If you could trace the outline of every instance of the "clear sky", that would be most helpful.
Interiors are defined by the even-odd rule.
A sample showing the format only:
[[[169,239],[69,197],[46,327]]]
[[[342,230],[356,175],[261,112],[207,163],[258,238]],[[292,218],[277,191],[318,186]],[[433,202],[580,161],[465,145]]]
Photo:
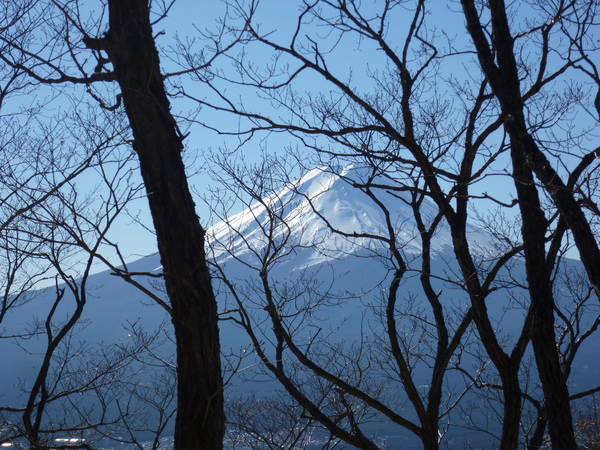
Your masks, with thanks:
[[[210,207],[200,198],[216,187],[210,176],[212,168],[205,158],[211,153],[232,152],[241,142],[241,137],[221,135],[209,127],[230,131],[242,130],[248,123],[231,114],[221,113],[206,107],[198,110],[196,104],[178,97],[172,99],[173,112],[181,118],[180,125],[189,134],[185,141],[185,153],[192,189],[197,195],[196,204],[202,225],[207,227],[216,221]],[[182,69],[174,59],[172,50],[178,40],[199,54],[208,43],[198,38],[201,32],[216,30],[225,12],[225,3],[220,1],[176,0],[167,17],[154,26],[160,51],[163,72],[170,73]],[[331,41],[332,49],[326,54],[328,66],[343,79],[352,77],[352,83],[361,94],[376,96],[380,88],[368,74],[384,70],[382,52],[365,40],[358,40],[351,36],[342,36],[334,48],[333,39],[323,27],[313,26],[308,29],[326,45]],[[141,195],[131,202],[127,214],[123,214],[113,227],[108,237],[119,243],[122,253],[129,261],[157,251],[153,234],[135,221],[150,226],[151,222],[145,198]],[[257,21],[262,23],[263,31],[272,31],[271,37],[288,42],[292,38],[300,1],[261,0]],[[451,15],[459,6],[454,3],[441,1],[428,17],[432,35],[439,39],[444,36],[460,49],[466,38],[460,14]],[[263,152],[283,151],[288,146],[296,148],[300,141],[284,133],[263,133],[243,145],[235,154],[249,165],[259,161]],[[268,99],[260,98],[255,91],[216,80],[216,84],[235,102],[242,101],[249,109],[276,114]],[[440,63],[439,69],[449,79],[459,83],[480,74],[470,74],[465,60],[474,56],[467,53],[454,55]],[[204,84],[183,77],[170,79],[169,90],[174,93],[177,82],[185,83],[186,90],[198,98],[218,102],[219,100]],[[331,93],[331,86],[315,75],[304,75],[297,81],[296,88],[300,92],[308,92],[314,95]],[[237,46],[232,52],[234,56],[243,50],[257,68],[272,62],[272,51],[252,45],[248,47]],[[394,28],[389,30],[390,41],[401,45],[406,34],[409,13],[398,7],[393,18]],[[506,201],[510,199],[510,189],[504,176],[482,183],[479,192],[487,190],[499,195],[506,191]],[[448,90],[448,97],[441,95],[442,100],[459,107],[462,100]],[[431,91],[424,87],[419,98],[424,103],[433,101],[430,92],[440,93],[431,86]],[[90,176],[77,181],[83,190],[91,188],[97,180]],[[225,70],[234,70],[233,60],[222,58],[215,65]],[[58,99],[53,105],[54,110],[68,107],[67,101]],[[591,116],[580,115],[578,126],[591,120]],[[198,122],[208,124],[209,128],[184,120],[191,117]],[[378,6],[379,2],[362,2],[365,7]],[[230,212],[235,213],[243,206],[238,204]],[[444,52],[452,53],[452,49],[439,47]],[[288,69],[291,73],[295,68],[293,61]],[[81,88],[78,95],[86,96]],[[456,23],[449,23],[450,16]]]

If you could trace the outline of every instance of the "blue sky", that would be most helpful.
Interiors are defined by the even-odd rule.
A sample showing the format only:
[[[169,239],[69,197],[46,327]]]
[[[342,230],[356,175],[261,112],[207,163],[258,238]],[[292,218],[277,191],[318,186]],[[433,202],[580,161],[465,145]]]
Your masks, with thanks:
[[[199,195],[196,203],[201,222],[206,227],[212,224],[216,219],[210,208],[200,197],[207,194],[215,185],[210,176],[212,168],[204,157],[211,153],[231,152],[248,164],[259,162],[264,152],[284,152],[286,147],[298,148],[299,141],[284,133],[261,133],[234,152],[241,141],[241,137],[221,135],[209,128],[191,123],[186,141],[185,155],[193,191]],[[198,39],[198,31],[215,30],[224,14],[225,4],[219,1],[177,0],[166,18],[155,26],[163,70],[167,73],[181,69],[172,59],[171,49],[177,37],[184,43],[188,39],[195,39],[193,46],[199,53],[207,43]],[[377,93],[378,88],[367,74],[384,70],[382,53],[367,42],[343,36],[335,49],[327,54],[327,65],[342,79],[352,76],[353,83],[364,95]],[[154,236],[129,217],[134,216],[143,224],[151,224],[145,197],[141,196],[129,204],[129,215],[123,215],[116,223],[109,236],[119,243],[123,255],[129,260],[157,251]],[[262,0],[256,20],[263,23],[262,31],[272,31],[271,38],[290,42],[297,16],[299,1]],[[248,124],[233,115],[214,111],[206,107],[197,111],[197,104],[178,98],[172,98],[173,113],[183,118],[191,117],[212,127],[234,132],[243,128]],[[435,29],[430,32],[439,38],[444,34],[460,48],[465,39],[461,15],[451,13],[459,7],[456,3],[439,2],[439,7],[434,8],[428,19]],[[230,83],[223,82],[217,85],[235,102],[242,101],[248,108],[276,116],[280,113],[272,108],[268,100],[259,98],[255,90],[240,88]],[[445,60],[439,69],[446,78],[452,77],[459,82],[480,76],[467,62],[474,57],[467,53]],[[317,76],[307,74],[300,78],[296,86],[297,92],[317,94],[332,92],[330,86]],[[480,184],[479,192],[489,191],[498,194],[506,193],[505,201],[510,199],[510,187],[500,167],[498,176]],[[410,14],[400,8],[393,19],[394,28],[389,31],[390,41],[402,45],[406,32],[406,21]],[[272,52],[254,45],[243,49],[258,68],[272,62]],[[203,84],[182,77],[170,83],[183,82],[189,92],[199,98],[218,101]],[[307,29],[325,45],[334,40],[324,27],[313,26]],[[49,105],[49,113],[68,109],[70,105],[65,96],[60,96]],[[92,175],[78,180],[82,190],[90,189],[96,181]],[[588,115],[579,111],[577,126],[582,127],[594,120]],[[232,70],[231,60],[223,58],[216,63],[225,71]],[[464,99],[457,99],[451,91],[441,98],[457,105]],[[69,91],[81,98],[88,98],[79,86]],[[428,90],[424,90],[420,98],[425,103],[430,101]],[[363,5],[368,8],[382,3],[365,1]],[[230,210],[237,213],[244,205],[238,203]],[[307,152],[307,167],[316,164],[308,157],[312,152]],[[43,88],[35,92],[39,98],[43,98]],[[231,54],[236,55],[243,47],[237,47]],[[531,11],[520,8],[520,12],[528,15]],[[294,70],[294,62],[290,61],[290,71]],[[180,120],[180,126],[187,126],[184,120]],[[441,46],[441,51],[450,51]]]

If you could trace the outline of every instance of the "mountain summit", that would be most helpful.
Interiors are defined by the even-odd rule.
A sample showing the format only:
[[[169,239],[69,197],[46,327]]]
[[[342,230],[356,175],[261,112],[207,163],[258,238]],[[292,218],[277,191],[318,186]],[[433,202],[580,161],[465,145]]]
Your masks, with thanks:
[[[366,250],[380,251],[386,240],[394,239],[397,246],[410,255],[419,255],[423,250],[408,188],[395,181],[380,175],[373,175],[372,169],[351,164],[343,167],[322,167],[314,169],[277,192],[255,203],[243,211],[217,224],[208,230],[207,239],[212,249],[214,258],[218,260],[228,255],[242,258],[252,251],[264,251],[270,243],[280,244],[285,241],[288,247],[296,247],[296,260],[299,266],[306,267],[333,259],[342,259],[352,254]],[[476,253],[493,249],[491,236],[485,231],[469,225],[468,235]],[[433,253],[451,249],[451,236],[448,227],[441,223],[433,238],[432,245]],[[429,225],[434,219],[438,210],[434,203],[425,197],[419,207],[425,226]],[[300,249],[312,248],[314,253],[300,262]]]

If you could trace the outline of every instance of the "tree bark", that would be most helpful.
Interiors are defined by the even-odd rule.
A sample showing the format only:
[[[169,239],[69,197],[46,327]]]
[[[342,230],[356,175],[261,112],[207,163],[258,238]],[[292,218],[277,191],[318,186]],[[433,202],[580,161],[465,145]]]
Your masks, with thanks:
[[[483,31],[474,2],[470,0],[462,0],[463,9],[467,22],[467,29],[475,45],[482,70],[488,78],[493,91],[499,102],[505,119],[505,128],[510,138],[513,175],[522,218],[522,233],[526,268],[533,319],[531,337],[534,353],[547,407],[549,432],[554,448],[577,449],[573,426],[566,380],[560,364],[554,329],[554,303],[550,273],[546,263],[545,252],[546,220],[542,210],[533,172],[544,182],[552,195],[556,205],[573,230],[578,248],[584,245],[598,249],[590,230],[586,235],[580,231],[590,227],[583,217],[573,213],[572,193],[569,201],[556,195],[555,187],[550,185],[540,172],[540,165],[537,159],[545,159],[527,128],[514,49],[514,42],[507,19],[506,6],[503,0],[489,0],[488,4],[491,15],[493,52]],[[582,260],[587,268],[592,261],[600,259],[582,254]],[[598,269],[588,269],[591,279]],[[563,196],[570,196],[563,191]]]
[[[577,449],[571,413],[568,390],[565,377],[560,363],[554,327],[554,299],[552,289],[551,274],[546,264],[545,251],[545,226],[539,225],[546,222],[541,206],[532,171],[526,160],[521,141],[511,137],[511,153],[513,161],[513,169],[522,219],[522,229],[527,277],[530,295],[533,321],[531,329],[531,339],[534,350],[534,354],[544,394],[545,403],[548,407],[548,424],[553,447],[563,449]]]
[[[221,372],[217,309],[204,249],[204,231],[196,214],[195,207],[189,188],[182,158],[182,138],[172,114],[160,70],[159,57],[153,37],[147,0],[110,0],[109,4],[109,32],[101,39],[85,38],[87,46],[107,53],[122,92],[124,106],[130,122],[134,139],[133,146],[139,158],[141,171],[147,192],[165,277],[166,287],[172,309],[177,351],[178,407],[175,428],[175,448],[184,450],[221,449],[224,434],[223,389]]]

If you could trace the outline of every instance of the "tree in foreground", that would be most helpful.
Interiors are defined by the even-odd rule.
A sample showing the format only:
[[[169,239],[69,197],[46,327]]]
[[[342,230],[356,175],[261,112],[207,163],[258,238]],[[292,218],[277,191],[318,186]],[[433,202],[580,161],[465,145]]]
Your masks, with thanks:
[[[286,29],[268,22],[259,2],[231,2],[230,27],[237,22],[247,44],[231,66],[216,67],[206,79],[216,91],[224,93],[234,85],[244,93],[226,102],[198,96],[192,84],[181,91],[202,106],[239,115],[242,126],[221,132],[247,137],[284,131],[317,156],[318,162],[330,167],[353,161],[368,172],[347,182],[363,192],[386,218],[391,196],[411,207],[419,230],[410,239],[422,241],[422,258],[413,258],[403,247],[403,226],[392,221],[377,234],[345,229],[328,220],[328,212],[316,210],[333,233],[351,240],[361,238],[383,245],[391,277],[379,307],[385,328],[384,346],[394,367],[389,379],[400,383],[412,409],[410,418],[383,401],[385,394],[362,385],[369,370],[379,370],[372,358],[349,373],[359,355],[319,338],[304,335],[298,331],[311,323],[310,284],[303,294],[281,285],[272,268],[298,250],[285,247],[294,230],[277,198],[261,202],[266,215],[256,218],[264,235],[260,248],[254,248],[255,291],[262,293],[263,302],[253,306],[247,293],[223,273],[225,284],[240,310],[239,324],[247,329],[261,360],[305,414],[342,441],[363,448],[376,448],[359,424],[372,413],[411,431],[429,448],[440,446],[440,424],[449,411],[440,400],[448,394],[442,387],[450,369],[456,369],[494,405],[501,428],[499,448],[541,447],[546,432],[556,448],[577,448],[572,415],[573,401],[595,391],[569,392],[569,379],[576,350],[597,330],[598,270],[600,263],[597,238],[597,147],[594,139],[597,123],[595,104],[598,78],[592,55],[597,54],[596,2],[520,2],[509,5],[497,0],[440,5],[425,1],[364,3],[349,1],[300,2],[300,13],[290,18]],[[453,257],[445,273],[432,273],[430,245],[442,222],[449,228]],[[450,364],[463,358],[468,339],[463,329],[472,326],[481,342],[485,372]],[[261,199],[268,190],[257,172],[247,173],[243,161],[229,178],[241,182],[245,198]],[[425,307],[417,312],[402,309],[409,296],[400,286],[410,273],[419,275]],[[520,325],[507,337],[493,310],[501,292],[507,309],[522,313],[510,316]],[[429,329],[417,352],[399,326],[415,315],[423,320],[416,329]],[[432,289],[434,279],[463,290],[470,307],[454,310],[445,290]],[[494,250],[481,254],[467,223],[478,223],[492,235]],[[420,363],[429,368],[426,395],[419,393],[414,377]],[[563,256],[567,250],[578,253],[584,272],[576,276]],[[517,259],[524,263],[525,279],[512,276]],[[288,309],[297,297],[309,302],[295,314]],[[535,371],[527,371],[529,347],[535,358]],[[435,205],[434,213],[424,214],[425,198]],[[583,290],[573,289],[568,277],[579,280]],[[344,405],[343,411],[326,409],[324,405]],[[330,370],[331,361],[348,362]],[[296,377],[300,366],[308,378]],[[269,63],[256,62],[256,54]],[[304,194],[313,205],[319,202]]]
[[[229,52],[231,59],[206,60],[207,47],[180,42],[172,47],[171,59],[180,65],[172,93],[205,109],[186,120],[238,138],[238,153],[254,136],[274,138],[282,131],[302,146],[295,168],[316,164],[362,197],[384,226],[370,231],[347,228],[318,207],[327,189],[314,196],[289,180],[289,168],[277,156],[255,169],[222,160],[230,193],[260,202],[259,245],[242,238],[242,254],[229,237],[214,244],[246,267],[248,278],[240,284],[219,262],[212,266],[221,291],[234,306],[225,317],[246,331],[265,374],[281,383],[284,393],[264,403],[299,424],[290,430],[288,420],[272,427],[273,414],[258,413],[242,400],[231,417],[240,430],[257,430],[264,444],[298,445],[316,428],[326,431],[331,447],[342,441],[360,448],[377,448],[380,444],[367,427],[382,420],[419,438],[424,448],[438,449],[449,426],[463,426],[494,434],[494,445],[504,449],[544,446],[547,434],[555,448],[577,448],[571,410],[576,402],[598,390],[568,391],[575,357],[598,327],[599,254],[597,232],[596,95],[600,78],[593,58],[597,51],[595,2],[458,2],[441,6],[424,0],[371,2],[318,0],[293,3],[301,10],[271,28],[259,2],[229,1],[229,12],[217,35],[206,35],[213,55]],[[30,2],[22,0],[1,26],[2,62],[38,84],[83,86],[107,110],[125,107],[158,239],[177,344],[178,407],[175,448],[221,448],[224,429],[223,395],[216,306],[204,250],[204,232],[196,216],[181,154],[184,135],[171,111],[158,54],[152,28],[169,10],[143,0],[109,0],[87,19],[81,1]],[[381,294],[360,309],[361,332],[351,344],[336,339],[337,327],[322,331],[315,322],[363,295],[318,282],[317,273],[287,280],[279,268],[308,246],[327,255],[323,240],[292,241],[303,228],[285,215],[290,208],[284,195],[271,195],[283,186],[301,197],[343,250],[347,242],[360,249],[365,267],[383,269],[382,283],[364,288],[364,293],[377,289]],[[435,267],[436,239],[446,231],[450,249],[441,268]],[[482,423],[467,414],[474,392],[490,412]],[[398,204],[410,211],[415,226],[394,220]],[[469,222],[485,229],[492,245],[478,243]],[[238,118],[234,130],[217,123],[226,112]],[[564,259],[568,251],[579,254],[583,272]],[[228,31],[230,42],[245,45],[239,55],[223,43]],[[232,236],[243,238],[243,231],[230,222]],[[354,175],[344,169],[349,162],[361,169]],[[536,361],[530,371],[528,351]],[[510,320],[511,333],[502,331]]]
[[[182,449],[221,448],[224,430],[223,392],[216,304],[207,267],[204,246],[204,231],[199,222],[188,184],[182,156],[184,138],[171,112],[154,38],[150,16],[153,12],[147,0],[121,0],[93,5],[92,20],[85,16],[87,9],[79,2],[18,2],[2,27],[3,63],[29,75],[32,84],[77,84],[84,87],[106,108],[93,86],[100,84],[99,91],[114,98],[118,105],[122,102],[131,127],[133,148],[137,154],[156,233],[177,347],[178,410],[175,428],[175,446]],[[118,83],[119,89],[106,89],[106,83]]]
[[[0,228],[0,247],[2,251],[2,300],[0,308],[0,341],[3,353],[12,346],[12,352],[28,355],[18,359],[36,368],[25,374],[19,372],[19,364],[6,364],[24,377],[14,386],[5,386],[0,411],[0,440],[26,440],[28,448],[46,448],[66,436],[77,439],[110,435],[123,429],[123,422],[134,423],[132,411],[143,415],[142,408],[117,410],[118,397],[131,394],[130,386],[139,373],[136,369],[136,360],[144,349],[139,345],[102,344],[80,341],[78,334],[87,326],[84,322],[92,289],[88,283],[99,249],[108,244],[107,235],[115,219],[140,189],[130,180],[130,157],[118,151],[127,132],[118,116],[108,113],[88,116],[86,102],[76,103],[68,113],[57,113],[50,118],[44,115],[44,109],[56,99],[46,97],[46,104],[23,110],[14,107],[19,95],[27,93],[32,86],[18,72],[10,68],[2,72],[3,95],[0,116],[4,132],[2,139],[2,216]],[[90,193],[79,184],[84,176],[97,183],[91,190],[111,191],[109,202],[98,201],[97,192]]]

